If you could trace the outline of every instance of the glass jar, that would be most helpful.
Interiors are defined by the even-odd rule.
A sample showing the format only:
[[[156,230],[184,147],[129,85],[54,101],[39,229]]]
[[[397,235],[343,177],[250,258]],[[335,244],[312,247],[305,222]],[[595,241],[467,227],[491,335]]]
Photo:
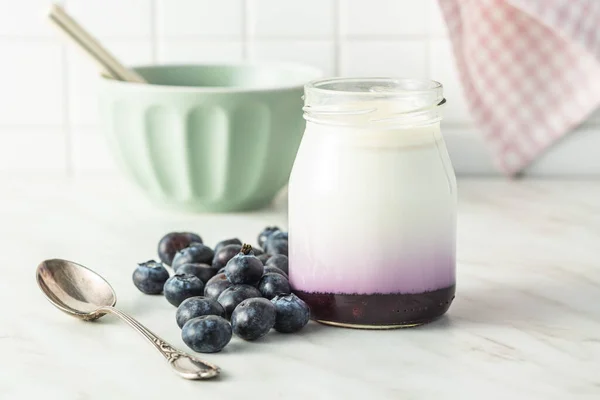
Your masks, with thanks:
[[[289,183],[289,223],[290,281],[295,293],[310,306],[313,320],[332,325],[377,329],[420,325],[436,319],[447,311],[455,293],[456,204],[456,179],[440,130],[440,106],[445,102],[441,83],[425,80],[374,78],[358,79],[337,78],[311,82],[305,86],[305,108],[306,130],[296,157]]]

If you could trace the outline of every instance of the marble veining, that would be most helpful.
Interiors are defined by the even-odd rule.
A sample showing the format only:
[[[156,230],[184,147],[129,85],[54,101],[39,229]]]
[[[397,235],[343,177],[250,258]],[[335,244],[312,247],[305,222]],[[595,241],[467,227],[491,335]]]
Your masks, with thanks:
[[[311,323],[301,335],[270,334],[257,344],[234,339],[223,353],[202,356],[223,368],[224,376],[216,382],[189,382],[176,377],[148,342],[110,315],[95,323],[82,322],[63,314],[47,303],[35,285],[34,269],[42,259],[56,257],[75,260],[101,273],[116,289],[119,307],[134,316],[161,337],[184,349],[175,320],[175,309],[159,296],[143,296],[129,282],[135,263],[155,256],[156,243],[162,234],[173,229],[197,230],[210,245],[222,238],[236,236],[254,242],[257,232],[267,224],[285,225],[287,220],[285,195],[270,208],[256,213],[195,215],[157,209],[130,186],[113,177],[69,180],[22,178],[1,180],[0,213],[0,247],[3,256],[0,295],[3,304],[0,318],[0,399],[188,399],[192,398],[251,399],[600,399],[600,181],[549,181],[459,180],[457,296],[447,315],[432,324],[413,329],[389,331],[366,331],[339,329]]]

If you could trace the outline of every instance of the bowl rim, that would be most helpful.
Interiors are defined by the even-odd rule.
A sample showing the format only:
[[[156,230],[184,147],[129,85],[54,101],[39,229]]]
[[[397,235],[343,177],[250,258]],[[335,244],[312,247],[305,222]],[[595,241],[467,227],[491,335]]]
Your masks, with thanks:
[[[286,62],[250,62],[228,63],[224,62],[220,63],[175,63],[153,64],[140,64],[129,67],[137,71],[145,69],[158,68],[196,67],[202,68],[205,67],[232,67],[240,69],[249,68],[277,68],[293,72],[306,73],[308,78],[304,81],[299,81],[294,84],[285,84],[270,86],[242,87],[220,86],[206,87],[208,86],[186,86],[164,85],[148,83],[130,82],[120,81],[110,77],[104,73],[100,73],[100,80],[106,85],[118,87],[124,89],[131,89],[147,91],[165,91],[195,93],[245,93],[268,92],[296,89],[303,89],[308,82],[318,79],[323,78],[324,72],[320,69],[306,64]]]

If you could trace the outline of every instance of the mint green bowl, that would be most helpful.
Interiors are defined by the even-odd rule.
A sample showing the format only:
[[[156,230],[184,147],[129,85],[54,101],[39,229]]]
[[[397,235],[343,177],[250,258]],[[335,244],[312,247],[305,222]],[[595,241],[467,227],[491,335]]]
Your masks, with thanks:
[[[321,76],[320,72],[310,67],[283,64],[249,65],[209,65],[147,66],[134,68],[152,84],[129,83],[102,78],[100,102],[103,123],[110,147],[118,163],[132,181],[153,199],[163,204],[194,211],[223,212],[257,209],[267,205],[288,181],[292,165],[303,133],[302,99],[304,83]]]

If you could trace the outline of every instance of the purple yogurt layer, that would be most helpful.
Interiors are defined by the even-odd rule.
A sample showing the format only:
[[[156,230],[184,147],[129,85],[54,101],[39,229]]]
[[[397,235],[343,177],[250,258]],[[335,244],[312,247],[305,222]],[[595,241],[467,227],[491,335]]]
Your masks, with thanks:
[[[337,260],[334,266],[332,262],[326,263],[296,251],[291,254],[289,273],[290,283],[293,289],[311,293],[366,294],[383,294],[404,293],[411,294],[427,292],[452,287],[455,283],[455,253],[453,248],[444,251],[423,253],[419,255],[389,257],[386,261],[376,261],[363,260],[347,255]]]

